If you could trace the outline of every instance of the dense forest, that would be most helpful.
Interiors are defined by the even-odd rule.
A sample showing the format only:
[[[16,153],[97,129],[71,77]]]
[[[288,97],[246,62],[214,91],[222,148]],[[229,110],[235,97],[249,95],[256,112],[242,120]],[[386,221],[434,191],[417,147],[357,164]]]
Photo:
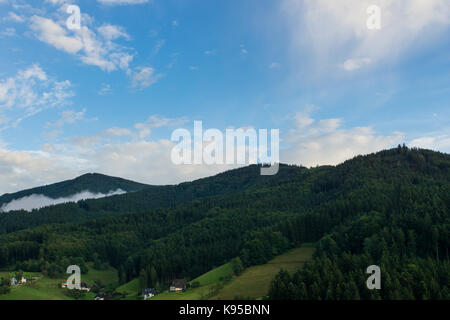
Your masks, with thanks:
[[[216,176],[174,186],[150,186],[140,191],[112,197],[44,208],[31,212],[0,213],[0,268],[42,272],[50,276],[62,273],[69,264],[79,264],[85,269],[85,263],[91,261],[98,265],[107,263],[118,269],[120,282],[124,283],[138,277],[151,285],[165,285],[175,278],[191,279],[238,256],[245,267],[265,263],[276,255],[307,242],[318,242],[313,262],[292,275],[282,270],[272,283],[269,295],[271,299],[449,299],[450,266],[448,249],[450,245],[448,208],[450,203],[450,156],[442,153],[400,147],[351,159],[337,166],[325,166],[308,169],[303,167],[282,165],[276,176],[260,176],[258,165],[225,172]],[[371,291],[366,288],[366,267],[376,264],[382,269],[382,289]]]

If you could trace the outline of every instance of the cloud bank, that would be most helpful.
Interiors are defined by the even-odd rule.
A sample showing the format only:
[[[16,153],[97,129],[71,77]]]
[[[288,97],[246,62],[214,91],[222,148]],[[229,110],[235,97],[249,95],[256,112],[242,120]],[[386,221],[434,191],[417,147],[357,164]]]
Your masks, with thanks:
[[[89,191],[83,191],[68,197],[59,198],[55,199],[50,198],[41,194],[34,194],[18,199],[13,200],[9,203],[5,204],[0,208],[0,212],[6,212],[18,210],[23,210],[30,211],[41,208],[62,203],[75,202],[82,200],[91,199],[95,199],[117,195],[126,193],[124,190],[118,189],[117,190],[108,192],[107,194],[99,193],[93,193]]]

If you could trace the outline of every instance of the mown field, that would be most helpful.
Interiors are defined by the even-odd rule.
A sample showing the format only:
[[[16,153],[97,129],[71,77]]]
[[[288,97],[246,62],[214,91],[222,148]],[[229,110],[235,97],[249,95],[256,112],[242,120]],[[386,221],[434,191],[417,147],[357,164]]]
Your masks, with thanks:
[[[301,247],[276,257],[264,265],[254,266],[247,269],[240,275],[234,278],[230,283],[225,285],[213,299],[228,300],[234,299],[237,297],[241,298],[258,299],[267,295],[270,286],[270,282],[281,269],[287,270],[288,272],[293,273],[299,268],[303,266],[306,261],[311,261],[314,248],[310,247]]]
[[[247,269],[239,276],[233,276],[233,271],[230,263],[221,266],[210,271],[191,281],[190,284],[196,282],[200,282],[200,287],[189,289],[181,293],[164,292],[155,296],[150,300],[195,300],[212,299],[231,300],[237,297],[243,298],[256,299],[264,297],[268,292],[271,281],[280,270],[284,269],[291,273],[295,272],[299,268],[303,266],[305,262],[311,261],[314,248],[312,244],[305,244],[303,247],[292,250],[282,255],[276,257],[264,265],[254,266]],[[227,277],[231,277],[231,281],[224,281]]]

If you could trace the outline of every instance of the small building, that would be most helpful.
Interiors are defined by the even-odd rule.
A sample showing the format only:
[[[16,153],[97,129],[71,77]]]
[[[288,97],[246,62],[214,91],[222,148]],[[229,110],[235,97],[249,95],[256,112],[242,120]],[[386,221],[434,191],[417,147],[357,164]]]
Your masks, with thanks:
[[[91,289],[86,283],[82,282],[83,283],[80,283],[81,290],[89,292]]]
[[[15,286],[18,285],[18,281],[17,281],[16,277],[12,277],[10,284],[11,286]]]
[[[21,281],[20,279],[20,284],[22,284],[22,285],[27,283],[27,279],[25,277],[22,277]]]
[[[144,296],[144,300],[146,300],[156,295],[156,289],[154,288],[147,288],[142,291],[142,295]]]
[[[171,292],[181,292],[186,290],[186,281],[183,279],[177,279],[173,280],[169,290]]]
[[[103,293],[99,293],[94,299],[95,300],[113,300],[114,298],[114,297],[108,294]]]

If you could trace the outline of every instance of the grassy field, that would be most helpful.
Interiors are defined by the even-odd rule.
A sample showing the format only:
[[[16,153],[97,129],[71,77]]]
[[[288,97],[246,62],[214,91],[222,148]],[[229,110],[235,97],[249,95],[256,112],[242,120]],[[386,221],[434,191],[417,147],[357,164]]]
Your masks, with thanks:
[[[177,293],[175,292],[164,292],[153,297],[152,300],[198,300],[205,299],[210,293],[214,286],[221,283],[225,277],[233,275],[232,267],[230,263],[227,263],[208,272],[189,282],[191,284],[195,282],[199,282],[200,287],[194,288],[189,289],[184,292]]]
[[[122,293],[126,295],[126,300],[134,300],[139,299],[138,293],[139,285],[139,280],[136,278],[125,284],[117,288],[116,291]]]
[[[279,271],[280,269],[284,269],[291,273],[295,272],[298,268],[302,267],[304,263],[311,260],[314,249],[314,244],[308,243],[299,248],[290,251],[273,259],[266,264],[258,266],[254,266],[247,269],[238,277],[234,277],[230,262],[210,271],[191,281],[190,284],[198,281],[201,287],[186,290],[185,292],[179,293],[164,292],[155,296],[150,300],[193,300],[212,299],[231,300],[238,296],[244,298],[258,299],[267,295],[271,281]],[[212,297],[211,293],[218,284],[222,288]],[[232,280],[226,283],[222,280],[228,276],[233,276]]]
[[[199,282],[201,286],[213,284],[215,284],[219,282],[224,278],[228,276],[233,276],[233,272],[231,263],[227,263],[206,273],[191,281],[190,283]]]
[[[0,295],[0,300],[71,300],[74,299],[66,295],[64,289],[61,288],[61,283],[66,281],[68,278],[58,278],[54,279],[46,277],[43,277],[33,282],[23,285],[11,287],[11,292],[4,295]],[[117,271],[113,268],[109,268],[105,270],[95,270],[90,266],[88,274],[82,275],[81,277],[81,281],[93,285],[95,281],[99,281],[103,284],[107,285],[112,284],[117,284],[118,280]],[[4,277],[10,279],[15,275],[15,272],[0,272],[0,277]],[[33,277],[41,277],[41,274],[24,272],[23,274],[27,279]],[[86,293],[82,300],[91,300],[95,298],[95,293]]]
[[[235,278],[220,291],[218,295],[214,296],[213,299],[230,300],[234,299],[237,296],[243,298],[257,299],[267,295],[271,281],[280,270],[280,269],[284,269],[291,273],[295,272],[298,268],[302,267],[304,263],[311,260],[314,249],[313,247],[309,246],[295,249],[284,254],[276,257],[265,265],[254,266],[247,269],[239,276]]]
[[[117,285],[118,283],[118,277],[117,270],[114,268],[110,267],[104,270],[96,270],[89,264],[88,263],[89,271],[87,274],[81,276],[81,282],[85,282],[92,286],[93,285],[95,281],[99,281],[104,285]]]
[[[282,268],[292,273],[302,266],[307,261],[311,260],[314,249],[313,244],[306,244],[302,247],[295,249],[277,257],[263,265],[250,267],[237,277],[233,276],[232,265],[228,263],[218,267],[194,279],[190,283],[198,282],[200,286],[196,288],[192,288],[180,293],[162,292],[150,300],[198,300],[211,298],[215,299],[230,300],[236,297],[258,299],[266,295],[269,289],[270,283],[274,277]],[[0,300],[72,300],[59,285],[68,278],[54,279],[43,277],[38,273],[24,273],[25,278],[42,277],[32,283],[11,288],[11,292],[0,296]],[[104,285],[118,285],[117,270],[111,267],[105,270],[95,270],[89,264],[89,273],[81,276],[81,281],[93,285],[95,281],[99,281]],[[115,289],[125,294],[127,299],[141,299],[138,294],[139,280],[135,279]],[[0,272],[0,277],[11,278],[16,272]],[[95,293],[88,293],[81,299],[88,300],[94,299]],[[225,282],[225,278],[231,278],[231,281]]]

